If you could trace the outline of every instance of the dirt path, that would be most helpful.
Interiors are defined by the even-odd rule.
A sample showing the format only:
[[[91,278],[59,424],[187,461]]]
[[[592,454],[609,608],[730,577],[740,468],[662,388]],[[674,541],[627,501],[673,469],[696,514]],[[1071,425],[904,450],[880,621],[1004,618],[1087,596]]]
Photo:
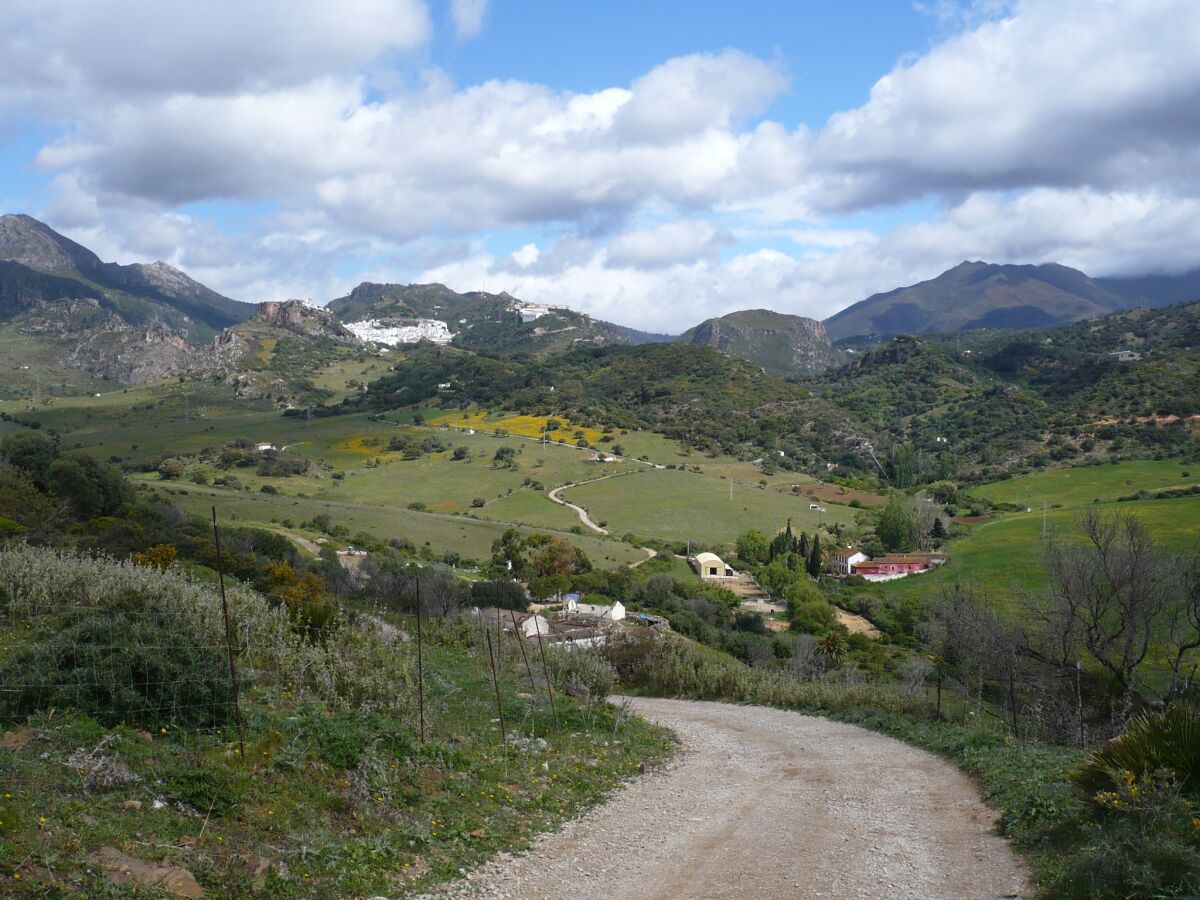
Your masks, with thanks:
[[[871,638],[877,639],[882,636],[878,629],[866,618],[835,606],[835,612],[838,622],[852,634],[863,634]]]
[[[993,829],[994,813],[982,803],[974,783],[947,762],[891,739],[853,726],[779,710],[687,701],[638,699],[638,712],[677,731],[684,749],[666,769],[637,779],[605,804],[556,833],[541,838],[526,856],[500,856],[445,892],[451,895],[516,898],[603,897],[613,900],[696,898],[998,898],[1030,895],[1031,889],[1026,867]]]
[[[640,549],[647,554],[646,558],[629,564],[629,568],[636,568],[640,566],[644,563],[658,556],[658,552],[652,548],[648,547],[641,547]]]
[[[597,533],[607,535],[609,531],[592,520],[584,508],[562,498],[560,492],[568,489],[617,477],[621,477],[635,474],[638,469],[631,472],[617,472],[578,482],[565,484],[552,489],[547,494],[547,498],[557,504],[565,506],[575,511],[584,525]]]

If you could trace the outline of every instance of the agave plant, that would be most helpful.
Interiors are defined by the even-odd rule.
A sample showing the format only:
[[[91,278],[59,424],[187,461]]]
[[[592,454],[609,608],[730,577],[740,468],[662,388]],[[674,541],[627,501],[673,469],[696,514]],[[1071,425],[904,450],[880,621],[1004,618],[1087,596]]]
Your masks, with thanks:
[[[1072,782],[1091,797],[1117,789],[1125,773],[1141,776],[1169,769],[1185,793],[1200,794],[1200,710],[1189,703],[1178,701],[1163,710],[1139,715],[1130,724],[1126,731],[1091,754],[1087,761],[1071,776]]]

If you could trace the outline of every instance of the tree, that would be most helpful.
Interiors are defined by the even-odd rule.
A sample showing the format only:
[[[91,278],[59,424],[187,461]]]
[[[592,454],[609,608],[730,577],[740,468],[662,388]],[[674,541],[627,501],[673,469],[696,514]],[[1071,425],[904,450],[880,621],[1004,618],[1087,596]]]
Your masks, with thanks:
[[[737,538],[736,551],[739,559],[749,564],[763,564],[767,559],[770,547],[766,536],[760,531],[751,529],[743,533]]]
[[[802,559],[806,561],[810,552],[807,533],[802,532],[799,537],[794,548],[794,552]]]
[[[1178,571],[1154,544],[1141,522],[1131,513],[1108,515],[1088,509],[1077,521],[1086,541],[1082,544],[1052,536],[1046,547],[1047,572],[1050,580],[1049,609],[1041,619],[1054,625],[1055,647],[1068,652],[1077,642],[1112,678],[1125,695],[1147,701],[1137,677],[1168,612],[1181,599]],[[1042,651],[1040,657],[1064,663],[1069,660]]]
[[[526,544],[521,535],[516,529],[509,528],[498,538],[493,542],[491,550],[491,559],[493,567],[500,571],[509,572],[514,577],[520,578],[526,574],[529,569],[529,564],[524,554]]]
[[[909,512],[900,496],[893,496],[881,514],[875,529],[877,538],[887,552],[915,550],[917,544]]]
[[[945,528],[940,517],[933,521],[934,522],[929,534],[931,542],[935,547],[941,546],[944,542],[947,536]]]
[[[817,652],[829,668],[838,668],[845,660],[848,650],[848,645],[845,636],[837,631],[831,631],[819,639],[817,643]]]
[[[0,444],[0,454],[9,464],[25,471],[40,488],[45,486],[44,478],[48,469],[58,456],[58,447],[53,441],[43,435],[31,432],[19,432],[5,438]]]
[[[820,575],[823,569],[823,561],[821,544],[818,536],[814,535],[811,549],[807,561],[807,572],[811,577],[816,578]]]
[[[462,461],[470,459],[470,449],[465,446],[459,446],[454,449],[451,457],[452,461]]]
[[[581,560],[579,551],[564,538],[554,537],[533,554],[531,562],[536,575],[543,577],[553,575],[570,576],[591,566],[584,555]]]

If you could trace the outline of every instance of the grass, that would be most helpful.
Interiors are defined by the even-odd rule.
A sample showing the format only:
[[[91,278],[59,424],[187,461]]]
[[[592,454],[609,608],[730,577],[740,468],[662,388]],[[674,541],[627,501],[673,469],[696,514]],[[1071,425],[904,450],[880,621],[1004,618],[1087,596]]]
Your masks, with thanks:
[[[889,597],[924,596],[936,593],[941,583],[965,581],[978,585],[1000,605],[1008,605],[1017,589],[1037,590],[1046,586],[1047,580],[1040,556],[1043,522],[1041,510],[1031,513],[1017,513],[977,525],[970,535],[950,543],[947,564],[937,571],[882,584],[877,588]],[[1195,523],[1200,522],[1200,496],[1103,505],[1106,511],[1134,513],[1168,550],[1182,552],[1193,546],[1200,534]],[[1074,529],[1073,519],[1079,508],[1047,510],[1046,523],[1049,531],[1069,533]]]
[[[226,490],[214,487],[153,482],[151,488],[168,492],[170,499],[186,511],[198,515],[207,515],[215,503],[222,518],[244,524],[273,525],[286,518],[298,524],[319,513],[328,513],[336,524],[346,526],[352,534],[362,531],[385,540],[392,538],[408,539],[417,547],[427,544],[438,554],[452,550],[469,559],[485,560],[490,557],[491,544],[509,524],[372,504],[275,496]],[[618,541],[568,533],[563,536],[582,549],[594,563],[603,567],[623,565],[644,557],[638,550]],[[534,529],[521,528],[526,534]]]
[[[667,731],[633,718],[618,723],[616,710],[601,703],[590,707],[558,695],[559,731],[543,697],[530,686],[517,648],[501,642],[499,690],[508,738],[499,730],[488,656],[467,624],[426,621],[425,665],[427,740],[422,741],[413,703],[358,705],[351,695],[340,705],[287,679],[250,646],[265,633],[261,624],[250,629],[242,652],[244,755],[232,726],[187,730],[170,721],[105,727],[81,710],[55,709],[16,719],[0,719],[0,729],[18,737],[0,752],[0,894],[7,897],[131,897],[131,889],[110,884],[94,854],[109,846],[143,861],[183,866],[197,878],[208,898],[242,898],[259,892],[272,897],[392,896],[416,892],[448,880],[499,851],[520,851],[534,838],[600,801],[624,780],[665,759],[674,745]],[[370,645],[368,659],[377,662],[414,655],[411,641],[386,644],[349,624],[329,638],[344,656]],[[242,624],[271,620],[241,587],[233,588]],[[218,607],[211,585],[176,601],[189,610],[205,603],[210,620]],[[27,639],[23,621],[8,620],[0,630],[6,652]],[[20,577],[46,580],[59,592],[69,577],[34,566]],[[163,598],[174,597],[181,581],[137,571],[138,579],[160,578]],[[96,760],[122,778],[89,782],[85,775]],[[352,688],[366,671],[339,668],[339,685]],[[412,677],[399,684],[386,680],[378,685],[413,699]],[[402,615],[380,612],[408,634],[414,624]],[[116,572],[113,564],[84,562],[86,570]]]
[[[1043,503],[1075,507],[1098,500],[1105,501],[1132,494],[1138,491],[1190,486],[1200,482],[1200,467],[1193,467],[1177,459],[1132,461],[1094,466],[1047,470],[1017,477],[972,489],[971,493],[999,503],[1008,503],[1040,509]],[[1197,471],[1185,476],[1193,468]]]
[[[810,499],[764,489],[744,482],[735,482],[730,501],[730,482],[717,476],[665,469],[655,469],[567,490],[561,496],[586,508],[593,519],[607,523],[608,529],[619,534],[632,533],[643,537],[682,541],[690,539],[710,543],[732,544],[741,532],[755,527],[770,534],[783,527],[790,516],[796,530],[812,530],[820,524],[852,523],[854,511],[847,507],[829,506],[824,514],[809,510]]]

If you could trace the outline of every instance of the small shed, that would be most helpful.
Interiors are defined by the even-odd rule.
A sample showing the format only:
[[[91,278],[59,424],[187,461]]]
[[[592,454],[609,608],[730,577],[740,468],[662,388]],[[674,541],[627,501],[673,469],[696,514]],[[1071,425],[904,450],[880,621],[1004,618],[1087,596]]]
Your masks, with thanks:
[[[693,557],[692,562],[697,574],[704,580],[736,577],[736,572],[715,554],[710,552],[702,552]]]

